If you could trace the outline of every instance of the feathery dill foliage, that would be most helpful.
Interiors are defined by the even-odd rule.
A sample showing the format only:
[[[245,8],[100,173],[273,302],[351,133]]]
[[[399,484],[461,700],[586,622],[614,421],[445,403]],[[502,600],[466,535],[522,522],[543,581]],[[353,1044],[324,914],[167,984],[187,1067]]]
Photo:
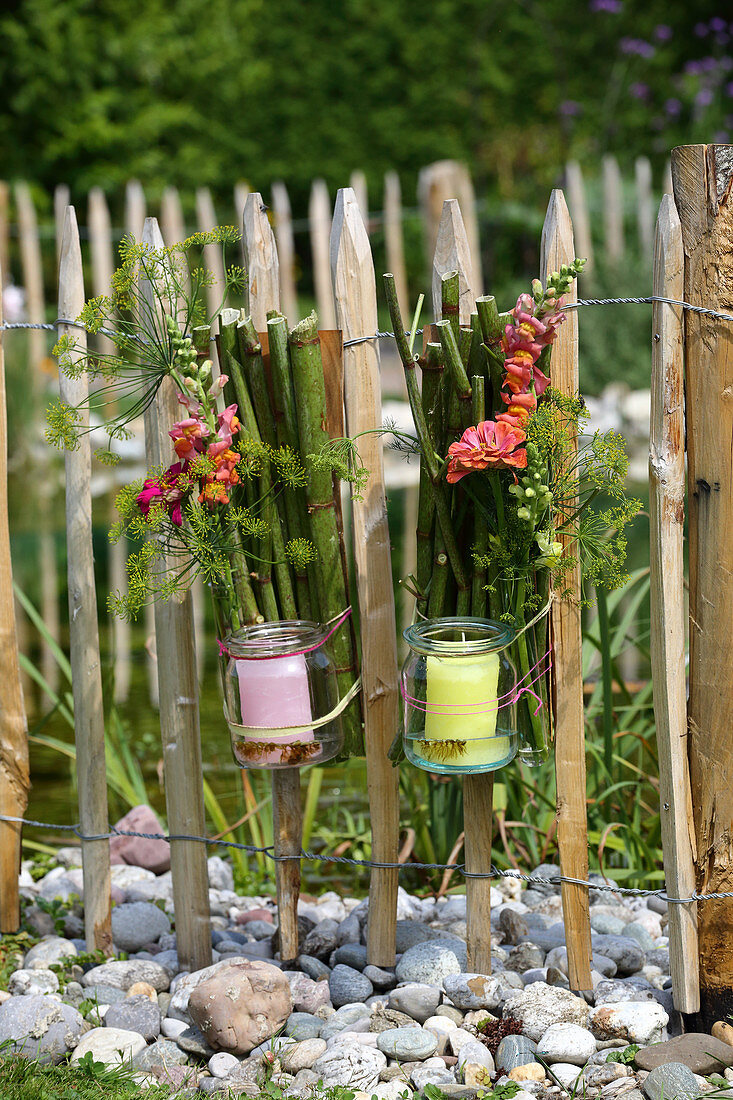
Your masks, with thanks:
[[[201,265],[199,253],[207,244],[221,246],[225,273],[222,302],[230,290],[238,290],[246,286],[246,275],[241,265],[226,265],[226,248],[241,237],[237,228],[226,226],[193,235],[174,246],[156,248],[126,235],[119,245],[120,265],[113,274],[110,294],[87,300],[76,322],[91,334],[104,334],[113,344],[114,352],[86,351],[75,336],[63,335],[52,350],[62,370],[72,379],[85,372],[93,384],[88,403],[89,415],[102,422],[110,440],[110,450],[97,455],[104,461],[112,462],[112,443],[130,437],[126,425],[144,412],[153,401],[163,378],[169,374],[182,385],[179,369],[186,365],[174,343],[176,330],[180,336],[207,321],[204,290],[213,284],[214,276]],[[56,400],[47,411],[46,439],[55,447],[73,449],[80,435],[81,411]]]

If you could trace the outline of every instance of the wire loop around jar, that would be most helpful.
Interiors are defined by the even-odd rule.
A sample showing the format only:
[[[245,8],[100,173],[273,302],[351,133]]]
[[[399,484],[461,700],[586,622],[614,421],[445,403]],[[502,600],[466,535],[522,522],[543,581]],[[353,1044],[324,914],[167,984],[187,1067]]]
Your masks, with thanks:
[[[250,731],[259,735],[268,733],[267,739],[274,742],[302,735],[327,725],[338,717],[361,690],[362,683],[359,676],[347,693],[330,712],[317,718],[313,718],[306,724],[294,726],[266,726],[242,725],[233,722],[227,717],[231,728],[243,731],[243,738]]]
[[[535,715],[545,706],[544,702],[536,692],[531,689],[531,685],[542,679],[549,671],[552,666],[551,647],[514,686],[511,690],[496,698],[472,704],[433,704],[428,706],[426,702],[407,693],[403,678],[400,685],[402,698],[407,705],[418,711],[428,714],[440,714],[462,716],[469,716],[495,712],[506,707],[512,706],[525,694],[531,695],[538,700],[538,706],[534,712]],[[523,685],[523,681],[547,658],[547,666],[539,671],[528,683]],[[507,702],[500,702],[503,698]]]
[[[321,632],[318,640],[312,645],[298,649],[289,649],[282,653],[252,654],[233,653],[229,647],[217,637],[216,641],[219,647],[219,656],[226,656],[235,661],[249,661],[266,660],[305,655],[318,649],[333,635],[353,612],[350,606],[324,625],[331,628],[324,632],[320,624],[294,620],[260,624],[249,629],[241,632],[239,637],[234,635],[226,640],[232,645],[256,645],[258,633],[264,639],[271,641],[267,636],[268,628],[271,635],[273,627],[293,626],[310,627],[312,633]]]

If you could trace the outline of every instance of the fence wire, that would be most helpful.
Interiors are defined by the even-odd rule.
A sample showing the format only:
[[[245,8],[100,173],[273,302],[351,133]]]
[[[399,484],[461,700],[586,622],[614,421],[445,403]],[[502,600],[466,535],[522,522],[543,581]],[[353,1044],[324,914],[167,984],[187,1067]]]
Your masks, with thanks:
[[[688,897],[680,898],[668,895],[665,888],[621,887],[613,883],[585,880],[563,875],[545,877],[509,869],[500,869],[493,865],[485,872],[468,871],[462,863],[447,864],[412,862],[406,863],[351,859],[333,854],[318,854],[301,849],[299,855],[276,855],[273,846],[258,846],[189,834],[147,833],[110,828],[107,832],[90,835],[82,833],[80,824],[60,825],[0,814],[0,821],[57,831],[71,832],[80,840],[86,842],[104,840],[119,836],[164,841],[192,841],[236,850],[255,855],[263,855],[274,863],[288,861],[295,858],[307,861],[379,869],[456,871],[466,878],[475,879],[509,878],[527,882],[528,884],[558,886],[564,883],[580,886],[588,889],[635,897],[657,897],[670,904],[681,904],[733,898],[733,892],[694,893]]]

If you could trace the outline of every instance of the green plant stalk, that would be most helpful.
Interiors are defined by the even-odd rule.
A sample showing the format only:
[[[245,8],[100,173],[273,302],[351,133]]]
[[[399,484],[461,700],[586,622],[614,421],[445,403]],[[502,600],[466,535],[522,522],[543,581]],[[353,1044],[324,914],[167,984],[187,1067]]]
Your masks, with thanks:
[[[460,428],[465,429],[471,425],[472,411],[472,396],[471,387],[452,328],[451,322],[447,320],[440,320],[435,326],[438,330],[443,350],[447,375],[457,399]]]
[[[305,851],[309,849],[315,824],[324,773],[322,768],[315,767],[309,770],[302,824],[302,846]]]
[[[229,378],[229,382],[233,387],[240,421],[251,433],[257,424],[253,407],[242,366],[234,352],[225,351],[222,363]],[[255,501],[253,486],[249,479],[243,479],[247,507],[251,509]],[[259,432],[255,438],[259,439]]]
[[[458,341],[460,329],[460,283],[458,271],[451,271],[443,274],[441,281],[441,316],[443,320],[449,320],[455,340]]]
[[[476,304],[487,368],[487,379],[490,384],[490,390],[486,393],[487,407],[493,411],[499,407],[500,399],[500,392],[504,374],[503,359],[498,350],[503,333],[506,315],[499,314],[494,296],[487,295],[477,299]]]
[[[236,326],[240,318],[240,310],[226,308],[219,313],[219,334],[217,338],[217,346],[222,373],[227,373],[223,366],[227,361],[226,357],[228,353],[236,358],[237,341]],[[228,377],[223,392],[225,407],[237,402],[236,391],[232,377]]]
[[[474,561],[472,576],[471,601],[471,614],[475,617],[485,617],[487,604],[486,579],[486,567],[477,565]],[[485,419],[485,385],[483,376],[473,376],[472,381],[472,411],[474,424],[478,424]],[[474,553],[478,555],[485,555],[488,547],[488,528],[485,520],[478,508],[474,505],[473,511],[474,523]]]
[[[482,346],[482,337],[479,319],[477,313],[471,313],[471,329],[472,337],[468,362],[467,367],[467,372],[470,378],[478,376],[486,377],[487,373],[487,365],[485,353]]]
[[[613,678],[610,625],[607,591],[600,586],[596,591],[603,691],[602,723],[605,766],[609,779],[612,775],[613,759]]]
[[[447,594],[447,585],[449,569],[449,561],[444,549],[444,542],[441,530],[436,528],[434,548],[435,552],[433,562],[427,613],[429,618],[443,617],[447,612],[446,604]]]
[[[529,655],[527,643],[527,631],[522,629],[525,624],[524,608],[526,588],[526,576],[521,576],[517,583],[515,614],[518,628],[521,632],[516,636],[515,645],[518,656],[518,667],[519,679],[530,671],[532,663]],[[532,696],[526,696],[522,695],[518,701],[517,705],[526,707],[534,738],[534,747],[538,750],[543,749],[542,718],[534,712],[532,706]],[[532,687],[526,679],[521,686],[525,687]]]
[[[421,453],[416,538],[416,582],[418,594],[417,611],[424,616],[427,611],[429,590],[433,566],[433,537],[435,514],[435,500],[431,490],[430,477],[424,455]],[[441,393],[443,366],[441,345],[434,343],[427,343],[425,359],[420,360],[422,372],[422,390],[421,401],[426,421],[433,438],[440,438],[442,416]]]
[[[328,441],[326,394],[316,315],[313,313],[293,328],[289,336],[289,347],[301,447],[308,472],[307,497],[311,537],[319,557],[314,569],[315,585],[320,621],[325,623],[347,608],[348,600],[341,556],[341,546],[335,507],[333,479],[330,470],[317,468],[306,456],[318,453]],[[332,637],[332,650],[335,659],[340,697],[344,696],[352,686],[356,670],[356,660],[350,631],[342,627]],[[342,719],[345,737],[345,751],[351,754],[360,754],[363,744],[360,708],[356,699],[344,710]]]
[[[252,398],[252,402],[256,415],[261,440],[274,449],[277,445],[275,421],[271,405],[260,341],[251,316],[237,323],[236,330],[241,362]]]
[[[287,325],[284,317],[277,315],[269,318],[267,323],[269,340],[270,367],[273,395],[273,410],[278,445],[288,447],[297,454],[301,450],[299,437],[294,393],[289,360]],[[304,490],[290,490],[286,488],[283,494],[285,517],[290,538],[307,538],[309,533],[307,506]],[[294,569],[297,607],[300,618],[311,621],[314,617],[313,606],[308,576],[305,569]]]
[[[450,508],[442,471],[442,465],[436,453],[434,442],[430,434],[422,406],[421,396],[415,373],[415,361],[410,351],[405,334],[395,288],[393,274],[384,274],[384,286],[398,352],[403,365],[409,401],[421,450],[427,467],[435,503],[436,515],[444,539],[446,552],[459,588],[467,587],[464,568],[451,523]]]
[[[459,388],[455,383],[450,364],[445,361],[446,370],[443,391],[444,427],[445,431],[442,441],[436,439],[436,444],[442,452],[446,452],[450,444],[460,438],[462,420],[459,397]],[[459,304],[460,290],[458,273],[454,271],[443,274],[441,285],[441,320],[448,323],[457,345],[460,330],[459,313]]]

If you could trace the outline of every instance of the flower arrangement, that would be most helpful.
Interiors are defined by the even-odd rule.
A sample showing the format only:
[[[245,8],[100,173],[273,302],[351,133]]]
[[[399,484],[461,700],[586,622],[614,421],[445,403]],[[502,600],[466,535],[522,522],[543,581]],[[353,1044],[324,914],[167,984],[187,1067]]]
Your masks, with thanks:
[[[262,623],[295,620],[328,622],[348,605],[337,496],[331,475],[312,457],[328,439],[326,394],[315,314],[288,332],[286,318],[273,313],[268,322],[270,353],[267,363],[252,321],[237,310],[223,310],[219,316],[218,355],[222,373],[216,373],[210,354],[211,326],[203,311],[202,292],[211,278],[195,259],[203,246],[218,242],[224,249],[240,235],[231,227],[197,234],[175,247],[157,248],[125,238],[110,295],[87,301],[78,323],[92,333],[103,332],[115,346],[111,355],[93,351],[79,356],[75,340],[62,337],[55,349],[61,369],[73,374],[86,371],[95,383],[89,399],[91,421],[102,419],[111,445],[96,454],[101,461],[116,464],[115,443],[129,435],[131,422],[150,406],[162,385],[174,387],[181,414],[170,430],[170,461],[121,489],[115,500],[120,518],[109,534],[113,541],[124,537],[134,546],[127,562],[128,590],[109,595],[110,611],[134,619],[147,602],[170,599],[201,576],[215,594],[215,616],[224,655],[228,636]],[[48,411],[47,439],[69,449],[77,445],[81,412],[56,401]],[[340,696],[343,700],[355,677],[354,637],[348,628],[339,630],[331,641]],[[358,751],[362,741],[358,701],[347,706],[342,718],[348,751]],[[244,271],[227,266],[225,293],[243,288]],[[282,753],[292,758],[293,747],[285,745]]]

